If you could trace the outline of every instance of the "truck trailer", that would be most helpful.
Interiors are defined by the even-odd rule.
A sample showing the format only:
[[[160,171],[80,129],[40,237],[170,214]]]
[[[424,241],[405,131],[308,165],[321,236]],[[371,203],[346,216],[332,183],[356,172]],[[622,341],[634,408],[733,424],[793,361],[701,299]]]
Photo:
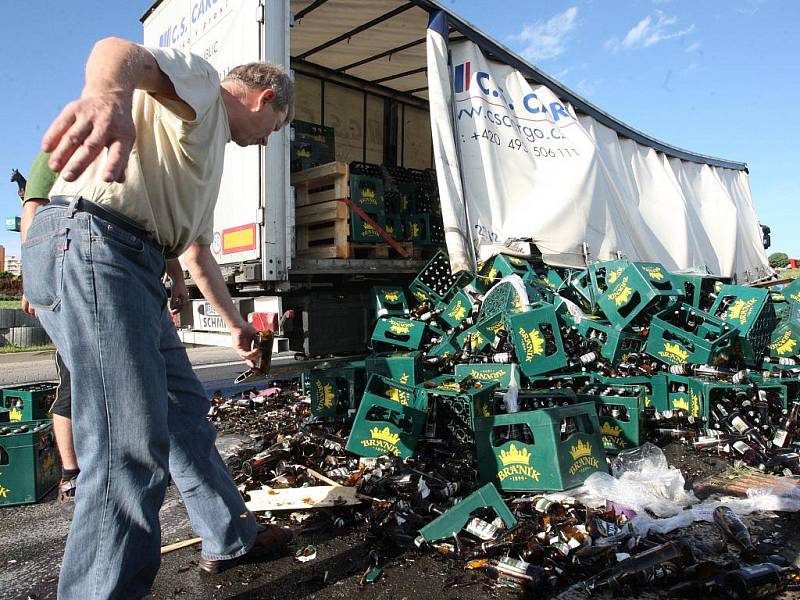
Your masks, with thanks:
[[[295,318],[286,327],[289,348],[311,356],[362,351],[371,328],[370,287],[377,285],[406,285],[426,262],[436,245],[452,247],[453,236],[462,239],[461,249],[485,238],[498,245],[507,243],[488,227],[453,211],[453,189],[463,190],[465,174],[444,173],[441,122],[457,128],[454,106],[445,116],[437,96],[437,114],[431,114],[432,22],[447,45],[472,44],[485,60],[512,68],[529,86],[550,91],[565,114],[654,160],[706,174],[706,180],[684,182],[698,199],[710,174],[736,196],[736,205],[727,212],[736,218],[725,241],[733,240],[727,260],[708,267],[712,273],[750,282],[770,275],[763,248],[753,247],[752,239],[760,229],[751,203],[746,163],[714,158],[680,149],[641,133],[588,102],[438,2],[428,0],[159,0],[142,16],[144,45],[176,48],[202,55],[224,76],[234,65],[263,59],[291,67],[296,88],[295,125],[271,136],[268,147],[228,147],[215,219],[212,251],[242,312],[294,310]],[[445,206],[443,222],[432,229],[428,221],[399,223],[369,210],[353,196],[359,177],[376,171],[400,181],[409,176],[418,188],[432,183],[428,210],[435,216]],[[661,256],[637,256],[635,248],[592,247],[586,240],[575,240],[575,252],[550,252],[534,238],[526,248],[551,264],[577,265],[624,255],[640,260],[658,260]],[[209,305],[197,299],[180,320],[185,342],[224,344],[224,328]],[[469,88],[469,63],[446,65],[451,94]],[[330,161],[314,166],[314,148],[297,150],[302,135],[331,150]],[[390,235],[405,224],[419,234],[420,224],[429,227],[418,243]],[[374,235],[371,216],[381,230],[372,245],[357,243],[356,222]],[[698,257],[688,256],[667,264],[668,268],[685,268]],[[461,178],[456,186],[448,184],[447,177]],[[368,202],[376,190],[367,190],[363,198]],[[694,226],[703,231],[702,218]],[[713,234],[705,243],[714,245]]]

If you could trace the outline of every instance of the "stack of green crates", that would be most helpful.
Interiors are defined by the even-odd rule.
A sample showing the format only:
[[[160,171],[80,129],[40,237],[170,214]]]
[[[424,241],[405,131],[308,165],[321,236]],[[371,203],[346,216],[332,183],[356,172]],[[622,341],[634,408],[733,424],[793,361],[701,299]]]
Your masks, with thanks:
[[[379,166],[365,163],[352,162],[350,166],[349,182],[350,200],[383,229],[386,224],[385,214],[384,183]],[[351,209],[350,214],[350,240],[357,243],[381,243],[385,241],[378,231],[367,221],[355,211]]]
[[[15,422],[0,426],[0,506],[23,504],[37,502],[58,484],[60,473],[60,467],[51,420],[35,420]]]
[[[291,123],[290,169],[293,173],[331,162],[335,160],[335,137],[333,128],[313,123],[296,120]]]

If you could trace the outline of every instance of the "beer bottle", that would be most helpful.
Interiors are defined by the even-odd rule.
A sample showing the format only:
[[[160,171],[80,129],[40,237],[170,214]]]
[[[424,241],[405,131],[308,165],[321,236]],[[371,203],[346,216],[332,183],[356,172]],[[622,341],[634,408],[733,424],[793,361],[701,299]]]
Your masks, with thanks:
[[[714,511],[713,516],[715,524],[720,528],[725,536],[737,544],[749,553],[753,553],[755,550],[748,528],[730,507],[726,506],[718,506]]]

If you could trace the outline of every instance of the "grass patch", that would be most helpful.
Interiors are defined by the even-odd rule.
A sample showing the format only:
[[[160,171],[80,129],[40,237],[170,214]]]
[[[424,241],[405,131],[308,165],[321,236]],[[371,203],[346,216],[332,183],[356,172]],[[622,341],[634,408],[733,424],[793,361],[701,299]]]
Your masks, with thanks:
[[[800,278],[800,269],[786,269],[778,271],[779,277],[787,279],[789,278],[794,279]]]
[[[0,308],[21,308],[21,299],[13,299],[11,300],[0,300]]]
[[[46,344],[26,347],[22,347],[11,345],[0,346],[0,354],[7,354],[27,352],[34,352],[55,350],[54,344],[50,343]]]

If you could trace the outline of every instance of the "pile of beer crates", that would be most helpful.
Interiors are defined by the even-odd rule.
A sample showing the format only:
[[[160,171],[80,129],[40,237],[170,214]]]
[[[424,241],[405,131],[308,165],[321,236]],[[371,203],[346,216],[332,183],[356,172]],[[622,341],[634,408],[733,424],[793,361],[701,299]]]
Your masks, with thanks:
[[[480,265],[476,274],[451,273],[448,255],[438,252],[408,287],[377,287],[373,289],[374,328],[371,343],[374,354],[366,359],[359,381],[360,365],[311,374],[314,414],[333,414],[354,420],[347,450],[363,456],[387,454],[408,458],[426,441],[439,440],[473,454],[479,460],[481,479],[509,491],[562,490],[581,484],[591,473],[607,470],[606,455],[635,448],[654,435],[671,432],[692,437],[721,426],[721,413],[755,404],[773,419],[754,417],[767,438],[800,400],[800,369],[794,369],[800,350],[800,283],[779,292],[730,284],[730,280],[699,273],[670,274],[661,264],[621,260],[596,263],[585,269],[555,269],[515,256],[500,254]],[[320,398],[335,398],[336,413],[320,411]]]

